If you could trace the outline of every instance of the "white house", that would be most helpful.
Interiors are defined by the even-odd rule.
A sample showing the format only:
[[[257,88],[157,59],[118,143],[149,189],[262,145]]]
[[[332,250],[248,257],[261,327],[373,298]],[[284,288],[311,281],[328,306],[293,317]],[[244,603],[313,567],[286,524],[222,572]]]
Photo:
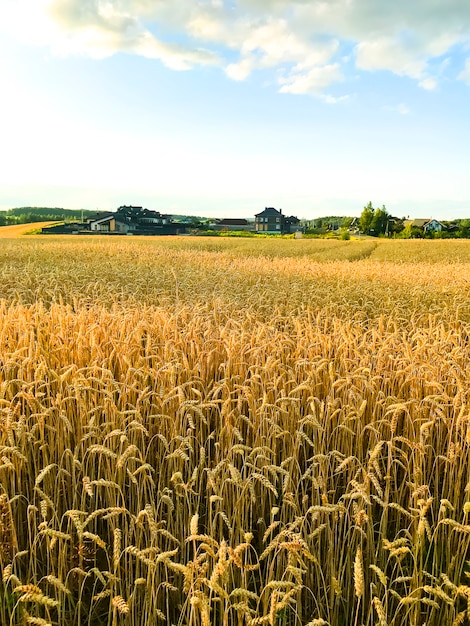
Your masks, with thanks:
[[[91,221],[90,222],[90,230],[96,232],[109,232],[122,233],[124,234],[130,231],[129,224],[122,220],[120,220],[118,216],[117,218],[115,213],[113,213]]]

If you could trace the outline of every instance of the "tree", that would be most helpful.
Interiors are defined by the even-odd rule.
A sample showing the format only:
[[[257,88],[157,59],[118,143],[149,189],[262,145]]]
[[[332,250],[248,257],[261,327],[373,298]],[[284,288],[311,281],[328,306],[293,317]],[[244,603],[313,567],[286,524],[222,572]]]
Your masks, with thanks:
[[[469,238],[470,236],[470,219],[461,219],[459,223],[459,227],[458,232],[460,237],[465,238]]]
[[[359,219],[360,228],[363,233],[370,235],[377,236],[391,233],[391,228],[393,224],[394,218],[389,214],[384,204],[381,209],[377,208],[374,210],[371,202],[364,208]]]
[[[391,235],[395,236],[403,231],[403,230],[405,226],[404,221],[405,223],[405,218],[399,218],[390,216],[389,221],[388,232],[389,236]]]
[[[190,225],[190,228],[196,230],[200,230],[204,228],[204,226],[203,222],[199,218],[195,216],[191,216],[189,221]]]
[[[390,217],[384,205],[383,205],[382,209],[375,209],[371,223],[370,228],[371,234],[377,236],[381,234],[385,234],[387,232],[387,228]]]
[[[344,228],[349,229],[354,219],[353,217],[344,217],[341,219],[340,226],[342,228]]]
[[[359,219],[360,228],[363,233],[368,234],[370,233],[372,221],[374,216],[374,210],[372,206],[372,202],[368,202],[370,203],[366,206],[364,208]]]
[[[411,221],[406,224],[406,225],[400,233],[400,238],[408,239],[423,238],[423,232],[418,226],[413,226]]]

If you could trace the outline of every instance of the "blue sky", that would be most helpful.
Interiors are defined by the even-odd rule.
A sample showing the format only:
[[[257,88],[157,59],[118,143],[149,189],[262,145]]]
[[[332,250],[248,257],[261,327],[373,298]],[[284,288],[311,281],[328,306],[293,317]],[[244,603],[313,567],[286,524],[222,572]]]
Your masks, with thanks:
[[[369,200],[398,216],[450,218],[470,216],[470,1],[454,0],[293,0],[4,0],[0,6],[0,208],[29,205],[111,210],[122,204],[137,204],[161,211],[223,217],[249,217],[270,205],[307,219],[328,214],[358,215]]]

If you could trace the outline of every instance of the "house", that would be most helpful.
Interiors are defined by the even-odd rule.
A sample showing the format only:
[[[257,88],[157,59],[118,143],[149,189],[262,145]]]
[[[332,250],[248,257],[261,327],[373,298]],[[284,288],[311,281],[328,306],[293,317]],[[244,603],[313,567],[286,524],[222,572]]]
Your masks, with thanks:
[[[112,234],[147,235],[173,235],[185,233],[187,225],[182,223],[175,223],[170,215],[161,214],[160,212],[147,209],[140,206],[124,205],[118,208],[116,212],[110,212],[98,214],[87,220],[87,231]]]
[[[300,223],[300,219],[294,216],[290,216],[285,218],[284,227],[285,225],[285,233],[291,233],[289,234],[302,232],[302,228]]]
[[[67,223],[48,228],[41,231],[50,234],[90,234],[129,235],[170,235],[185,234],[190,225],[186,223],[173,221],[173,216],[162,214],[158,211],[146,209],[141,206],[123,205],[114,212],[98,212],[88,217],[84,223]]]
[[[97,219],[93,219],[89,221],[89,227],[92,232],[102,232],[120,234],[127,234],[131,230],[130,225],[124,218],[120,217],[115,213],[111,213],[109,214]]]
[[[272,233],[282,234],[282,226],[284,222],[284,217],[282,214],[282,210],[279,211],[271,207],[266,207],[263,211],[255,215],[255,232]]]
[[[254,225],[246,219],[240,218],[225,218],[221,220],[217,220],[213,227],[214,230],[225,231],[251,231]]]
[[[432,219],[426,218],[428,219],[417,219],[408,221],[404,224],[413,228],[417,228],[424,231],[426,233],[439,232],[446,229],[438,220]]]
[[[271,207],[266,207],[263,211],[255,216],[255,232],[275,234],[287,234],[297,232],[301,230],[300,225],[300,220],[293,216],[287,217],[283,215],[282,211]]]
[[[445,228],[442,223],[441,224],[438,220],[432,219],[431,219],[423,226],[423,230],[427,233],[434,232],[439,232],[445,229]]]
[[[157,224],[159,225],[168,224],[172,222],[171,216],[169,215],[161,214],[160,212],[147,209],[144,209],[140,218],[140,222],[143,224]]]
[[[117,215],[124,219],[133,227],[151,225],[162,225],[171,223],[171,216],[162,214],[160,212],[146,209],[140,206],[124,205],[117,208]]]

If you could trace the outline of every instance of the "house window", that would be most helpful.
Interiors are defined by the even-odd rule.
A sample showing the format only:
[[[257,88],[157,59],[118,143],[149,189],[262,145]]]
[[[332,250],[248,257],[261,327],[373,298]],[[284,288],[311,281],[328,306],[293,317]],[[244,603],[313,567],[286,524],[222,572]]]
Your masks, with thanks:
[[[277,224],[278,223],[280,222],[280,218],[278,216],[276,219]]]
[[[280,224],[276,224],[276,230],[280,230]]]

